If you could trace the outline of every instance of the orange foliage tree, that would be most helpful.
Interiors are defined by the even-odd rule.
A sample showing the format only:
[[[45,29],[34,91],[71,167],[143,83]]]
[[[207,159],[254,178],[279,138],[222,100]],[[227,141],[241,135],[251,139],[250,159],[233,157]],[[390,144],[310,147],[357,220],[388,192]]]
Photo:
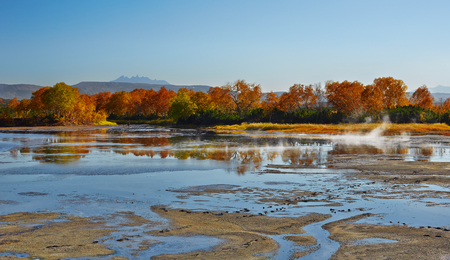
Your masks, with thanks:
[[[318,96],[315,95],[315,90],[313,87],[313,85],[306,85],[308,86],[303,86],[303,88],[301,91],[301,96],[303,100],[303,105],[307,108],[305,109],[309,109],[316,105],[318,97]]]
[[[163,116],[163,117],[167,116],[170,108],[170,103],[171,99],[177,94],[172,90],[168,90],[164,87],[160,87],[162,88],[157,92],[157,94],[155,98],[156,114],[159,116]]]
[[[43,94],[46,90],[50,88],[50,87],[46,86],[48,87],[43,87],[39,89],[34,92],[32,92],[31,102],[30,105],[30,109],[36,111],[40,111],[47,110],[44,103],[42,99],[43,95]]]
[[[17,111],[20,104],[20,103],[17,99],[16,97],[11,100],[10,101],[8,105],[8,109],[10,114],[12,114],[12,117],[18,117],[18,115]]]
[[[383,77],[375,79],[373,84],[381,91],[383,99],[383,108],[390,109],[395,107],[400,106],[408,105],[409,101],[406,93],[407,87],[402,80],[398,80],[391,77]]]
[[[318,83],[314,85],[313,95],[315,96],[315,107],[318,108],[322,108],[326,105],[326,101],[327,101],[325,96],[325,92],[322,88],[320,83]]]
[[[241,117],[247,114],[251,109],[258,108],[261,106],[260,100],[262,96],[261,89],[259,85],[251,84],[247,83],[243,80],[237,80],[235,83],[226,85],[222,88],[227,89],[232,101],[235,105],[236,111],[239,115]]]
[[[326,84],[326,96],[329,102],[336,108],[345,114],[355,113],[359,113],[362,107],[361,95],[364,90],[363,84],[357,81],[352,82],[346,81],[340,82],[342,83],[329,81]]]
[[[296,109],[301,108],[304,103],[303,95],[304,91],[304,85],[300,84],[293,84],[295,85],[291,86],[288,93],[290,94],[289,100],[292,104],[295,110]]]
[[[155,101],[157,94],[157,92],[152,89],[148,90],[146,90],[146,91],[143,98],[141,102],[142,102],[143,114],[146,115],[156,114],[156,105]]]
[[[124,91],[120,91],[122,92],[115,92],[111,97],[107,105],[108,112],[119,116],[123,116],[127,114],[128,112],[128,107],[131,101],[131,96],[128,92]]]
[[[298,99],[298,97],[290,91],[282,94],[279,98],[277,108],[285,112],[292,112],[299,108]]]
[[[76,123],[83,124],[90,124],[92,123],[101,121],[106,120],[107,115],[105,111],[103,110],[97,111],[96,106],[96,98],[98,98],[94,95],[91,96],[86,94],[82,94],[79,98],[77,104],[75,105],[74,112],[77,116],[76,119]]]
[[[434,98],[429,91],[426,85],[423,85],[416,90],[411,97],[410,100],[411,103],[424,109],[429,109],[433,107],[434,99]]]
[[[97,94],[94,94],[93,96],[95,100],[96,110],[106,112],[107,110],[107,105],[109,102],[112,96],[110,92],[101,92]]]
[[[363,109],[366,113],[373,114],[380,113],[383,109],[383,98],[381,89],[376,87],[376,86],[372,84],[370,85],[365,86],[364,90],[361,94],[361,100]]]
[[[269,121],[271,121],[272,114],[275,109],[277,108],[279,100],[279,96],[271,91],[271,92],[266,93],[265,98],[262,102],[261,104],[265,114],[269,116]]]
[[[443,103],[442,105],[446,111],[450,111],[450,98],[447,98]]]
[[[212,104],[210,95],[201,91],[197,91],[191,96],[191,100],[195,103],[199,111],[204,111],[213,109],[213,105]]]
[[[134,89],[134,90],[130,92],[130,101],[129,106],[127,109],[128,113],[131,115],[141,115],[143,112],[143,102],[142,102],[145,97],[146,90],[141,88],[139,89]]]
[[[210,97],[211,103],[211,107],[219,112],[224,113],[228,113],[234,110],[235,108],[235,104],[232,99],[230,94],[230,90],[225,88],[217,87],[209,87],[211,88],[207,91]]]
[[[18,108],[17,106],[16,110],[19,115],[19,117],[26,118],[30,115],[31,107],[30,109],[31,101],[32,100],[26,99],[22,99],[19,103]]]

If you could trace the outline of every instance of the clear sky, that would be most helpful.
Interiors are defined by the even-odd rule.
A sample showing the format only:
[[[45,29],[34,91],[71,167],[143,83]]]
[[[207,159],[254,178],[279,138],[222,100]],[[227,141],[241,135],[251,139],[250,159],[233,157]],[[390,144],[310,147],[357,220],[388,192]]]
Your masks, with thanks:
[[[165,80],[173,84],[200,84],[219,86],[240,79],[259,84],[264,91],[279,91],[286,90],[295,83],[310,84],[328,81],[356,80],[369,85],[375,78],[389,76],[403,80],[411,90],[425,84],[430,88],[439,85],[450,86],[450,1],[381,0],[329,1],[297,0],[293,1],[195,0],[122,1],[68,0],[43,1],[39,0],[0,0],[0,83],[13,84],[24,83],[50,86],[60,82],[75,84],[81,81],[111,81],[122,75],[130,77],[136,75]]]

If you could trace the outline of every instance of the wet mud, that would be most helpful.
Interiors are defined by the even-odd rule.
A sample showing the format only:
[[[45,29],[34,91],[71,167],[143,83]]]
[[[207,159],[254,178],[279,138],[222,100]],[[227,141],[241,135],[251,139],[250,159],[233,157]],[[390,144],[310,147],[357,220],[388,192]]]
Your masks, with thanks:
[[[388,226],[380,225],[355,224],[354,222],[360,219],[370,216],[370,214],[364,214],[323,225],[323,227],[330,232],[330,238],[342,244],[338,250],[330,259],[448,259],[450,256],[450,230],[442,227],[408,227],[401,225],[392,225]],[[388,243],[360,244],[356,244],[353,242],[364,239],[375,239],[386,239],[392,241]]]
[[[355,177],[366,179],[393,183],[408,184],[420,183],[437,184],[450,184],[450,164],[446,162],[432,162],[410,161],[395,161],[389,160],[367,161],[353,159],[349,162],[331,164],[330,167],[342,169],[354,169],[360,171],[355,173]]]
[[[34,258],[49,259],[57,259],[73,257],[93,257],[112,254],[114,251],[107,249],[101,242],[102,237],[110,234],[112,230],[106,226],[104,222],[94,221],[93,219],[77,217],[65,216],[55,213],[33,213],[22,212],[6,215],[0,217],[0,252],[11,252],[25,254]]]
[[[43,259],[59,259],[81,257],[97,258],[108,257],[105,259],[130,259],[119,255],[118,256],[116,251],[111,249],[113,243],[128,243],[131,250],[136,252],[146,250],[151,246],[161,242],[142,238],[141,234],[133,235],[127,235],[126,232],[122,232],[118,235],[113,235],[122,229],[133,228],[140,228],[147,231],[152,230],[161,223],[148,220],[131,212],[118,212],[107,217],[80,217],[64,215],[50,212],[44,213],[36,213],[20,212],[7,215],[0,216],[0,260],[9,257],[16,257],[13,255],[23,255],[23,257],[29,257]]]
[[[206,211],[195,211],[183,209],[172,209],[162,206],[153,206],[152,210],[164,217],[171,219],[171,228],[152,232],[154,236],[177,236],[204,235],[218,237],[222,239],[226,242],[206,252],[201,251],[175,255],[163,255],[154,257],[151,259],[243,259],[267,259],[263,254],[279,249],[277,243],[266,235],[295,234],[300,234],[304,233],[302,227],[313,223],[322,221],[330,217],[330,215],[316,214],[310,214],[306,216],[297,218],[287,217],[280,218],[276,217],[271,217],[249,214],[216,212]],[[297,238],[298,243],[309,244],[314,243],[312,239],[306,238],[302,240]]]
[[[287,207],[297,207],[338,206],[343,204],[335,202],[331,199],[335,198],[330,192],[324,191],[322,192],[303,190],[305,185],[297,183],[281,183],[284,184],[290,184],[291,188],[289,189],[263,188],[248,188],[250,187],[243,188],[236,185],[219,184],[211,185],[186,187],[186,188],[170,190],[172,192],[183,194],[178,196],[178,198],[188,199],[201,196],[205,197],[230,194],[237,194],[243,198],[250,198],[255,201],[255,203],[263,205],[258,213],[263,214],[286,211]],[[238,212],[249,212],[250,210],[246,209],[242,209]],[[268,182],[267,185],[275,185],[272,183]]]

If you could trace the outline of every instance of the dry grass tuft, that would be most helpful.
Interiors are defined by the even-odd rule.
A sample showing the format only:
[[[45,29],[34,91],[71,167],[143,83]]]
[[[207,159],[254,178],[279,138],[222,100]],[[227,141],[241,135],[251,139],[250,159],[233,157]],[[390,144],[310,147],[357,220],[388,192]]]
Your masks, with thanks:
[[[333,134],[356,133],[364,133],[369,132],[380,126],[385,127],[384,135],[396,135],[404,133],[408,133],[412,135],[439,134],[440,135],[450,135],[450,126],[443,124],[419,124],[415,123],[405,124],[391,124],[373,123],[367,124],[363,123],[357,124],[339,124],[335,125],[329,124],[285,124],[263,123],[243,123],[239,125],[222,125],[213,127],[213,129],[223,132],[230,132],[254,130],[273,132],[311,133],[314,134]]]

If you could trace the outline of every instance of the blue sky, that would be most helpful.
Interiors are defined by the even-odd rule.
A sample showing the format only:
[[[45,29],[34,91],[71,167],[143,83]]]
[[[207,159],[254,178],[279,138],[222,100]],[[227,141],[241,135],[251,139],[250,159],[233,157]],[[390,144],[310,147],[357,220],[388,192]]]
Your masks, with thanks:
[[[240,79],[261,85],[264,91],[282,91],[297,83],[310,84],[328,81],[356,80],[369,85],[375,78],[389,76],[403,80],[411,90],[425,84],[430,88],[439,85],[450,86],[450,20],[448,16],[450,1],[360,1],[265,1],[261,0],[247,1],[196,1],[136,1],[77,1],[0,0],[0,83],[12,84],[23,83],[42,85],[53,85],[58,82],[73,84],[83,81],[111,81],[122,75],[131,77],[136,75],[165,80],[173,84],[201,84],[219,86]]]

